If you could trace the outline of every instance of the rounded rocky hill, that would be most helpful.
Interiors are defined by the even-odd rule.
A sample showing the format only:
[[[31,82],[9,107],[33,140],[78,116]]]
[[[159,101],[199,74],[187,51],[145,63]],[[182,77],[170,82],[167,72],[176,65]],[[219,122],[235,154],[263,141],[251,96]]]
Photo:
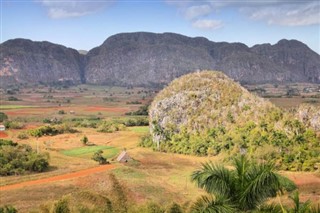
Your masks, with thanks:
[[[203,156],[210,155],[216,155],[223,152],[231,156],[240,153],[246,153],[252,157],[264,160],[272,157],[282,169],[295,171],[300,170],[313,171],[320,160],[320,139],[312,128],[313,120],[307,126],[304,122],[306,112],[302,113],[303,118],[299,118],[295,115],[281,110],[268,101],[258,97],[248,91],[221,72],[209,71],[203,71],[185,75],[175,80],[156,96],[149,109],[150,127],[151,138],[146,137],[141,142],[141,146],[151,146],[161,151]],[[299,162],[293,160],[299,155]]]
[[[189,132],[203,132],[215,126],[222,125],[227,127],[236,124],[240,124],[250,120],[258,123],[262,119],[266,113],[272,110],[278,110],[271,103],[250,93],[244,88],[221,72],[207,71],[201,71],[183,76],[175,80],[167,87],[158,94],[151,105],[150,110],[151,132],[154,133],[155,128],[161,129],[162,132],[169,131],[179,132],[183,129]]]

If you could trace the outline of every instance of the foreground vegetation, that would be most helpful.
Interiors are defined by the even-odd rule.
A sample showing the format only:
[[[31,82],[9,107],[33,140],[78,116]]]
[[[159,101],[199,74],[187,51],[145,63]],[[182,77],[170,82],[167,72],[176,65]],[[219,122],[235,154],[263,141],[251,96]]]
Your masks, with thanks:
[[[286,129],[281,133],[289,139],[278,135],[278,128],[273,128],[269,122],[272,116],[277,117],[277,113],[269,117],[265,117],[265,122],[256,122],[253,115],[232,130],[227,129],[238,119],[232,112],[226,111],[224,125],[218,125],[205,132],[190,134],[185,137],[183,131],[168,136],[176,140],[175,150],[160,144],[161,152],[154,152],[137,146],[140,136],[148,132],[148,119],[145,115],[149,99],[156,93],[135,88],[95,87],[87,85],[77,87],[63,88],[50,88],[40,86],[36,88],[22,88],[15,95],[19,100],[16,106],[11,106],[4,110],[2,115],[3,121],[9,126],[0,136],[18,143],[15,147],[25,144],[31,146],[34,154],[38,147],[40,153],[50,152],[50,169],[41,173],[27,170],[21,173],[0,177],[1,186],[62,175],[91,168],[101,168],[97,163],[110,161],[113,169],[63,181],[54,182],[1,191],[0,209],[16,209],[20,212],[60,212],[64,209],[71,212],[190,212],[198,201],[205,206],[222,202],[212,194],[197,187],[197,182],[191,183],[191,173],[202,164],[210,159],[215,164],[225,165],[230,174],[235,172],[234,167],[229,166],[233,160],[227,156],[235,156],[241,151],[246,154],[250,165],[254,157],[259,162],[265,162],[274,157],[276,170],[303,170],[312,172],[281,172],[297,183],[300,194],[285,192],[259,206],[250,212],[304,212],[314,212],[319,199],[319,176],[311,170],[316,170],[315,164],[308,166],[307,161],[318,159],[311,153],[317,151],[317,147],[311,145],[314,132],[310,127],[295,121],[285,113],[279,114]],[[114,157],[125,148],[134,160],[126,164],[116,163]],[[273,139],[278,138],[286,142],[289,146],[275,146]],[[5,93],[2,97],[4,105],[10,105]],[[243,113],[250,113],[249,105],[243,105]],[[179,155],[184,152],[182,145],[187,145],[188,155]],[[143,142],[150,143],[157,150],[157,146],[145,137]],[[297,124],[298,128],[292,134],[288,134],[293,128]],[[236,202],[232,202],[232,209],[238,208]],[[23,109],[17,106],[37,106]],[[87,144],[82,141],[85,135],[88,139]],[[29,134],[33,132],[41,132],[41,134]],[[284,120],[293,121],[285,124]],[[6,206],[8,203],[15,207]],[[268,140],[268,144],[261,144]],[[205,194],[204,200],[200,197]],[[233,141],[228,141],[229,136]],[[293,96],[292,101],[297,100]]]
[[[49,168],[49,155],[45,153],[44,154],[40,154],[34,151],[30,146],[26,145],[18,145],[18,144],[8,140],[0,139],[0,176],[12,175],[16,175],[23,174],[27,172],[42,172]]]

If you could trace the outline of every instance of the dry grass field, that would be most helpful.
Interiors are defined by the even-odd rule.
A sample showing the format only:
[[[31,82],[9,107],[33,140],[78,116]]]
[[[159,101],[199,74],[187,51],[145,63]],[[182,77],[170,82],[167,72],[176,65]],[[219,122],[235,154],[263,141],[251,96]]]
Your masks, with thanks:
[[[93,190],[97,192],[104,192],[110,187],[109,174],[113,173],[125,188],[129,200],[136,203],[144,203],[150,201],[154,201],[164,205],[174,201],[182,205],[195,199],[204,192],[196,187],[190,180],[191,173],[203,163],[209,160],[218,163],[223,163],[224,156],[210,157],[198,157],[175,154],[155,152],[150,149],[137,147],[141,136],[148,132],[148,127],[129,127],[124,130],[111,133],[102,133],[93,128],[76,128],[79,132],[37,138],[19,139],[18,133],[44,125],[43,119],[57,118],[66,122],[72,119],[81,118],[95,118],[106,119],[116,117],[123,117],[126,112],[137,110],[141,106],[151,101],[157,91],[140,88],[128,89],[124,88],[81,85],[63,90],[45,87],[31,88],[22,88],[16,94],[12,95],[2,91],[1,98],[1,111],[6,113],[11,120],[16,120],[24,124],[23,129],[14,129],[1,132],[0,137],[13,140],[21,144],[28,144],[40,152],[48,152],[50,156],[50,170],[42,173],[17,176],[0,177],[0,206],[10,204],[14,206],[21,212],[37,211],[41,205],[57,199],[69,193],[86,190]],[[303,200],[310,199],[315,202],[320,200],[320,175],[315,173],[296,173],[282,172],[298,184]],[[102,149],[112,166],[104,168],[90,158],[96,149]],[[293,98],[284,99],[270,98],[275,104],[287,107],[301,103]],[[124,148],[134,160],[124,164],[116,162],[115,158]],[[10,185],[51,178],[58,176],[62,178],[55,179],[13,188],[4,188]],[[81,138],[86,134],[92,146],[84,146],[81,142]],[[63,178],[66,175],[83,171],[87,171],[73,177]],[[15,96],[20,101],[8,101],[9,96]],[[287,194],[281,199],[287,203]],[[62,109],[66,114],[58,114]]]

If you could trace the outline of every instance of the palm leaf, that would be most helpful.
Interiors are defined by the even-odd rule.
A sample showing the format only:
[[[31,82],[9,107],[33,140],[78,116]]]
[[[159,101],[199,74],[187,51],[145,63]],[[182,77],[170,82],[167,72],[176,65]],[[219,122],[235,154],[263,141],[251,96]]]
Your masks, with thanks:
[[[287,192],[295,191],[293,190],[297,189],[297,187],[295,183],[288,178],[280,175],[278,174],[276,174],[281,186],[281,191],[284,190],[289,191]]]
[[[194,172],[193,173],[191,177],[192,181],[196,182],[199,188],[204,188],[207,192],[212,193],[219,196],[229,197],[230,194],[232,190],[232,186],[233,184],[231,172],[225,168],[221,166],[215,165],[211,162],[208,162],[203,164],[201,169]]]
[[[275,213],[286,213],[286,210],[283,209],[282,206],[281,206],[277,204],[271,203],[273,204],[266,204],[261,206],[256,210],[252,212],[255,213],[272,213],[270,212]]]
[[[311,201],[309,200],[305,201],[307,202],[301,203],[300,201],[299,192],[297,191],[292,195],[294,196],[289,196],[289,197],[294,203],[294,207],[293,211],[296,212],[301,213],[305,213],[310,212],[311,206]]]
[[[236,212],[233,205],[230,204],[228,200],[222,197],[219,197],[215,198],[212,196],[201,196],[201,197],[197,199],[197,200],[191,207],[191,213],[232,213]]]
[[[277,191],[279,191],[281,187],[279,182],[278,177],[274,171],[274,164],[270,163],[266,163],[268,164],[252,165],[248,170],[246,174],[247,178],[247,183],[245,183],[245,189],[240,193],[239,198],[239,207],[244,210],[256,208],[260,203],[264,202],[267,198],[276,196]]]

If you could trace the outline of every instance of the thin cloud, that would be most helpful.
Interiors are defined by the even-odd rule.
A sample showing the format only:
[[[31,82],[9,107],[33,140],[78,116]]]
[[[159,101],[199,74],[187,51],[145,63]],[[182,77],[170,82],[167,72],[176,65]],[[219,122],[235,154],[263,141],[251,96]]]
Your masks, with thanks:
[[[263,20],[270,24],[274,25],[293,26],[305,26],[309,25],[320,24],[320,2],[308,2],[310,3],[299,5],[287,5],[283,7],[272,7],[260,8],[253,10],[255,11],[250,11],[250,7],[246,12],[250,14],[250,18],[256,20]]]
[[[43,6],[47,8],[49,17],[55,19],[60,19],[74,17],[78,17],[87,15],[95,13],[108,6],[112,3],[114,2],[110,1],[85,1],[77,0],[61,1],[47,0],[43,0],[41,1],[40,1]]]
[[[223,27],[223,22],[219,20],[211,20],[207,19],[203,19],[201,20],[197,20],[192,23],[192,25],[195,29],[196,28],[203,30],[215,30],[220,28]]]
[[[192,6],[187,8],[185,12],[185,17],[188,19],[193,19],[198,17],[207,15],[211,13],[212,12],[212,8],[208,5],[200,5],[198,6]]]
[[[192,20],[196,18],[203,19],[211,15],[215,10],[221,11],[225,8],[233,8],[239,11],[240,13],[253,20],[263,21],[269,24],[275,25],[292,26],[307,26],[309,25],[320,24],[320,0],[264,0],[260,1],[254,0],[247,0],[239,1],[241,0],[222,1],[200,0],[178,1],[180,0],[172,1],[168,0],[166,1],[169,5],[177,7],[179,11],[183,11],[184,17],[188,20]]]

